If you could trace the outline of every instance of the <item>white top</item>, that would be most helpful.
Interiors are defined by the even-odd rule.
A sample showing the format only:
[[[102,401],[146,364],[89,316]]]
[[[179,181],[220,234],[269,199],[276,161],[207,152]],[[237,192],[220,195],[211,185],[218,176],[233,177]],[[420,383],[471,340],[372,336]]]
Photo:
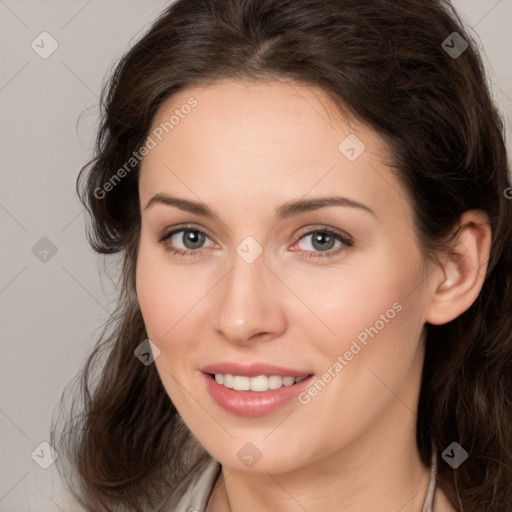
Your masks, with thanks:
[[[221,464],[211,457],[207,457],[200,460],[192,469],[180,482],[171,497],[158,512],[205,512],[212,490],[221,471]],[[434,451],[431,468],[430,480],[425,500],[421,512],[433,512],[433,499],[436,485],[437,463],[437,458],[436,451]]]

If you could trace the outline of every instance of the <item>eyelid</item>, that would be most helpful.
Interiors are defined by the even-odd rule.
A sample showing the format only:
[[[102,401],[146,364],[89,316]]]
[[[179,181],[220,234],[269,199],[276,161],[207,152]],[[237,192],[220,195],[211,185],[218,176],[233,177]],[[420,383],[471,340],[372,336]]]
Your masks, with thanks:
[[[327,225],[323,225],[319,225],[307,226],[303,231],[299,229],[298,235],[294,235],[299,239],[306,235],[316,232],[330,232],[348,240],[352,242],[353,240],[352,236],[345,232],[337,228]]]
[[[161,234],[156,237],[156,241],[161,241],[165,240],[169,238],[173,235],[181,231],[191,230],[192,231],[197,231],[203,234],[213,241],[213,239],[210,235],[207,229],[198,226],[190,223],[186,223],[186,224],[174,226],[170,228],[162,230]]]

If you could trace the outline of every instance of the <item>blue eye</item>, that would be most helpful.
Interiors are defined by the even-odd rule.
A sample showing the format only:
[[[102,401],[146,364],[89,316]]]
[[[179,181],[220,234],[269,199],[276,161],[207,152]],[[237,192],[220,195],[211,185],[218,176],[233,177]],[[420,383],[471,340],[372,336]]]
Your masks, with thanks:
[[[347,237],[328,229],[324,228],[308,232],[301,236],[297,245],[300,245],[301,241],[311,237],[308,244],[311,248],[303,249],[303,256],[308,257],[320,258],[331,257],[337,255],[348,248],[353,246],[353,242]],[[336,242],[338,242],[338,246],[336,248]]]
[[[172,231],[164,235],[159,241],[163,244],[165,249],[181,256],[198,255],[201,253],[197,250],[201,248],[208,236],[203,232],[194,228],[181,228]],[[180,241],[183,247],[179,247]],[[176,245],[178,245],[178,249],[175,249]],[[168,241],[170,241],[172,245],[169,244]]]
[[[335,256],[347,249],[353,246],[352,240],[345,236],[326,228],[321,228],[306,233],[300,237],[296,245],[300,245],[300,242],[310,237],[309,248],[300,247],[301,256],[311,258],[325,258]],[[173,230],[161,236],[158,240],[164,247],[164,249],[180,257],[190,256],[194,257],[201,256],[205,241],[211,239],[202,231],[192,227],[181,227],[181,228]]]

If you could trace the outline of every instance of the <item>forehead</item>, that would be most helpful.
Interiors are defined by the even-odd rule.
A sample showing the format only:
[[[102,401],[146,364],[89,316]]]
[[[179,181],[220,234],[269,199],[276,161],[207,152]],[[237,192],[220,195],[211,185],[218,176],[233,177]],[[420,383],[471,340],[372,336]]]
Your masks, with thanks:
[[[382,187],[394,180],[384,162],[389,159],[388,147],[376,132],[356,119],[344,117],[321,89],[289,82],[234,81],[224,80],[206,86],[200,85],[186,88],[173,95],[161,106],[154,119],[149,134],[157,144],[142,161],[140,187],[142,202],[165,187],[172,190],[176,187],[190,195],[191,191],[212,197],[230,193],[242,193],[248,201],[254,195],[286,200],[303,196],[309,192],[330,193],[334,190],[368,202],[384,201]],[[398,183],[392,183],[395,192],[403,193]]]
[[[225,135],[226,140],[242,139],[257,134],[258,138],[251,141],[251,146],[261,143],[278,140],[295,140],[306,135],[313,142],[323,139],[326,144],[337,142],[340,137],[356,132],[364,132],[364,138],[382,153],[386,150],[386,146],[373,130],[364,126],[347,108],[340,112],[340,104],[335,105],[326,92],[317,87],[302,85],[291,81],[235,80],[224,79],[205,85],[190,86],[176,93],[166,100],[158,111],[153,121],[151,131],[167,125],[164,136],[171,135],[175,138],[185,131],[184,125],[193,124],[197,137],[202,136],[206,130],[211,140],[214,136],[219,141],[221,135]]]

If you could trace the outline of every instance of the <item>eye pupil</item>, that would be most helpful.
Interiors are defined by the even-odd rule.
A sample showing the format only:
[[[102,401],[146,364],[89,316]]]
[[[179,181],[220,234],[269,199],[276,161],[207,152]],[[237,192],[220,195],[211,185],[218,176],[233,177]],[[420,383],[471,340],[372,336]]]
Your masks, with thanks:
[[[328,250],[334,247],[335,238],[331,235],[327,233],[323,232],[317,232],[317,234],[313,236],[312,241],[313,247],[318,250]]]
[[[191,230],[184,230],[183,241],[185,246],[189,249],[195,249],[200,248],[204,241],[205,235],[199,231]],[[191,246],[187,245],[191,243]]]

